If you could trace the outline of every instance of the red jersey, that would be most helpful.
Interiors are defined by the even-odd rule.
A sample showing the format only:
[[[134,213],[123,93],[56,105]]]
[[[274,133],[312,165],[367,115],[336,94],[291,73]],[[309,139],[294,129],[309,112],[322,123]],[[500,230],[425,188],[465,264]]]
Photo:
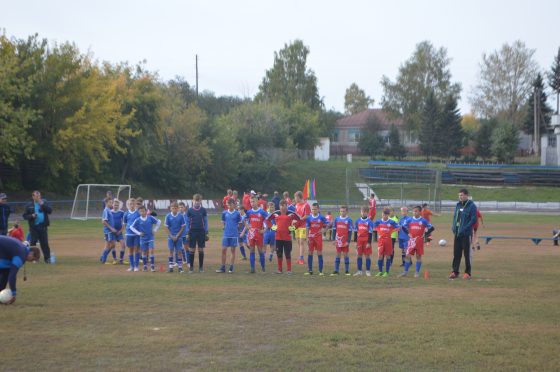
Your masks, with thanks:
[[[230,198],[233,199],[233,197],[228,195],[226,195],[223,199],[222,205],[223,209],[228,209],[228,205],[227,203]]]
[[[250,204],[251,195],[249,194],[244,194],[243,198],[242,199],[242,204],[246,211],[249,211],[251,208],[251,202]]]
[[[24,240],[24,234],[23,230],[19,225],[19,227],[11,229],[9,233],[7,234],[11,237],[19,240],[23,242]]]
[[[295,213],[288,211],[287,214],[282,214],[278,211],[271,214],[266,218],[269,220],[274,220],[276,224],[277,228],[276,233],[276,240],[291,241],[292,237],[289,227],[291,226],[293,221],[299,221],[300,217]]]
[[[424,233],[427,228],[431,228],[432,226],[429,221],[422,217],[417,218],[411,217],[405,224],[405,226],[408,230],[408,234],[413,238],[419,238],[423,239]]]
[[[250,228],[254,229],[259,230],[263,229],[264,225],[264,221],[267,217],[267,213],[261,209],[260,208],[256,210],[251,209],[246,212],[247,220],[248,218]]]
[[[295,224],[296,228],[305,228],[306,224],[305,220],[307,216],[311,214],[311,210],[309,205],[308,203],[304,201],[305,202],[300,202],[295,205],[296,212],[299,216],[301,219]]]
[[[377,219],[373,224],[373,228],[377,230],[378,234],[378,239],[391,239],[391,234],[396,230],[400,229],[400,225],[392,219],[388,219],[385,221],[381,219]]]
[[[259,199],[258,202],[258,206],[262,209],[266,211],[267,209],[267,201],[262,199]]]
[[[357,231],[357,241],[361,242],[370,240],[369,239],[369,234],[372,232],[373,228],[373,223],[370,218],[359,218],[355,223],[355,231]]]
[[[285,199],[287,203],[288,206],[292,204],[292,202],[290,198],[288,197],[285,198]]]
[[[329,221],[325,217],[319,214],[315,217],[310,214],[306,219],[306,226],[309,230],[308,237],[309,239],[316,238],[322,238],[322,229],[328,225]]]
[[[347,216],[345,217],[338,216],[334,221],[333,226],[333,230],[337,247],[349,246],[350,239],[350,235],[353,230],[353,223],[351,218]]]

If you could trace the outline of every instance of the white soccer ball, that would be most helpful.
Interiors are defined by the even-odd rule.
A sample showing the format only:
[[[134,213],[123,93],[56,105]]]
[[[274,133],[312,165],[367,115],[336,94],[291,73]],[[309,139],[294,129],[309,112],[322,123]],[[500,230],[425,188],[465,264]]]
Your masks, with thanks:
[[[4,290],[0,291],[0,303],[5,304],[12,300],[12,296],[13,298],[12,292],[10,289],[6,288]]]
[[[446,240],[442,239],[439,241],[439,246],[443,247],[446,246],[447,243]]]

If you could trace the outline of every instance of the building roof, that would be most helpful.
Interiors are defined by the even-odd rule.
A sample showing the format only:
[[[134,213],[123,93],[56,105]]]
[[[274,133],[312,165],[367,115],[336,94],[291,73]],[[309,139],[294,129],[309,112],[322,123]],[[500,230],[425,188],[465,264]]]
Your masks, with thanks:
[[[393,124],[398,127],[404,126],[404,121],[400,118],[396,118],[394,119],[390,118],[387,112],[381,109],[367,109],[360,112],[340,119],[335,123],[335,128],[363,128],[371,117],[377,117],[381,125],[382,129],[389,129],[392,123]]]

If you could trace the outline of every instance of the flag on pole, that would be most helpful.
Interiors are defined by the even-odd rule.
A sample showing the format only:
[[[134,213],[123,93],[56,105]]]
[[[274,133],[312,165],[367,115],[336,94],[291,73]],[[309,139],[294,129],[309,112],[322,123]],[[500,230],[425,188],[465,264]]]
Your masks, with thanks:
[[[303,196],[304,200],[307,200],[309,197],[309,180],[306,180],[306,181],[303,188]]]
[[[316,188],[316,182],[314,178],[312,183],[311,190],[311,198],[312,200],[316,200],[317,199]]]

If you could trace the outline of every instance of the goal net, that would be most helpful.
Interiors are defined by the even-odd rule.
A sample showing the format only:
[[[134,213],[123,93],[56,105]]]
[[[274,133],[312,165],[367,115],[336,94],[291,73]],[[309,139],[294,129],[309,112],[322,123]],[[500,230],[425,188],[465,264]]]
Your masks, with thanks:
[[[84,220],[93,219],[100,219],[101,217],[104,206],[104,199],[109,196],[120,201],[121,205],[121,210],[126,204],[126,200],[131,197],[131,185],[93,184],[81,184],[77,186],[70,219]]]

